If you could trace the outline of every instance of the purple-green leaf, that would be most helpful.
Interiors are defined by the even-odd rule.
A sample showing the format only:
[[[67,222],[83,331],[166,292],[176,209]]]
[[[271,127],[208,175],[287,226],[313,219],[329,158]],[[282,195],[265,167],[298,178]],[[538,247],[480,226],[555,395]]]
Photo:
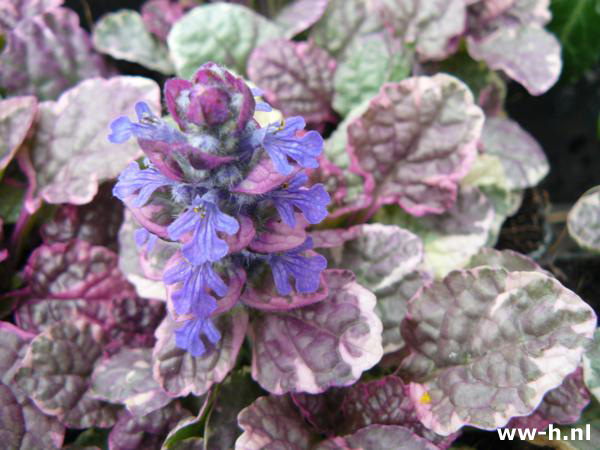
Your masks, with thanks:
[[[394,30],[396,36],[402,37],[406,44],[413,45],[421,60],[437,60],[444,59],[456,49],[456,38],[464,32],[466,24],[466,9],[464,0],[431,0],[423,2],[415,2],[411,0],[382,0],[382,20]]]
[[[371,425],[357,431],[350,435],[332,438],[320,443],[313,450],[337,450],[341,449],[348,450],[354,449],[371,450],[394,448],[401,442],[403,450],[439,450],[439,447],[428,441],[418,436],[408,429],[404,427],[395,425]]]
[[[501,161],[508,184],[508,189],[519,189],[536,186],[545,176],[549,170],[549,164],[543,150],[533,137],[512,120],[499,117],[491,117],[486,119],[481,136],[481,148],[484,153],[497,156]]]
[[[333,77],[336,66],[335,60],[324,50],[309,42],[298,42],[281,39],[269,42],[255,49],[248,61],[248,73],[251,80],[259,87],[265,91],[266,97],[271,104],[281,110],[284,116],[303,116],[307,122],[316,123],[324,122],[332,118],[331,103],[333,92]]]
[[[136,11],[124,9],[113,13],[106,14],[95,23],[92,39],[95,48],[99,51],[107,54],[114,58],[133,62],[167,75],[174,73],[174,69],[169,59],[168,51],[165,44],[152,35],[146,28],[141,15]]]
[[[108,74],[100,56],[93,51],[89,36],[79,25],[79,19],[76,13],[69,9],[59,7],[51,9],[41,14],[26,18],[17,23],[15,27],[6,34],[6,46],[0,57],[0,64],[3,68],[0,72],[0,83],[9,95],[35,95],[42,100],[54,99],[67,89],[84,79]],[[102,98],[98,96],[94,99],[96,103]]]
[[[149,449],[159,448],[168,433],[169,429],[175,425],[178,421],[190,413],[183,409],[176,401],[166,406],[141,417],[134,416],[127,411],[121,411],[118,419],[109,436],[109,446],[110,450],[126,450]]]
[[[119,115],[129,115],[133,113],[135,102],[144,101],[154,110],[159,110],[160,93],[158,85],[152,80],[139,77],[119,76],[107,80],[98,78],[87,80],[66,92],[56,102],[44,102],[39,105],[36,134],[31,149],[32,164],[35,169],[38,187],[37,195],[50,203],[61,203],[84,204],[90,202],[97,192],[99,183],[115,178],[124,167],[141,153],[138,144],[132,140],[117,146],[109,141],[107,137],[110,131],[109,124]]]
[[[220,331],[222,336],[216,347],[212,347],[202,357],[195,357],[185,350],[176,346],[174,332],[178,325],[168,316],[156,330],[155,335],[157,340],[153,353],[153,375],[163,389],[171,396],[185,396],[191,393],[198,396],[208,391],[213,384],[221,382],[235,365],[236,358],[245,336],[248,320],[248,315],[243,309],[238,308],[227,314],[221,316],[215,320],[215,324]]]
[[[103,246],[94,246],[84,241],[77,240],[65,243],[43,244],[35,250],[30,256],[25,270],[25,274],[33,297],[47,299],[51,298],[58,299],[107,299],[112,297],[113,293],[127,293],[129,285],[120,272],[117,266],[117,255]]]
[[[55,417],[47,416],[40,411],[17,385],[14,380],[14,376],[33,336],[6,322],[0,322],[0,398],[4,409],[0,419],[0,427],[3,431],[2,433],[3,445],[7,448],[21,450],[38,449],[53,449],[61,447],[63,440],[65,428]]]
[[[298,34],[307,29],[320,19],[328,5],[329,0],[294,0],[292,3],[284,7],[274,18],[275,22],[285,30],[285,37],[290,38]]]
[[[549,2],[545,0],[520,1],[505,3],[501,9],[485,12],[481,15],[471,15],[469,34],[467,40],[469,54],[475,59],[485,61],[492,69],[503,70],[508,76],[521,84],[533,95],[543,94],[558,80],[562,66],[560,44],[554,35],[544,29],[543,25],[550,19]]]
[[[152,350],[147,348],[131,349],[125,348],[109,359],[101,361],[95,368],[91,376],[91,396],[96,399],[118,404],[124,404],[133,416],[141,417],[163,407],[171,401],[171,397],[167,396],[152,376]]]
[[[377,363],[382,356],[381,337],[382,325],[374,310],[376,300],[374,295],[356,282],[348,280],[346,274],[341,273],[337,276],[328,277],[329,294],[325,299],[315,304],[278,313],[266,313],[253,320],[251,331],[253,346],[252,376],[264,388],[274,394],[297,392],[319,393],[333,386],[344,386],[354,383],[363,372]]]
[[[475,104],[471,92],[459,79],[443,74],[439,74],[432,77],[413,77],[398,83],[386,83],[370,103],[368,109],[348,126],[348,149],[351,160],[351,169],[362,170],[367,174],[365,190],[374,196],[375,205],[398,204],[412,215],[421,216],[430,213],[441,213],[449,209],[455,201],[458,181],[466,175],[476,155],[476,147],[483,123],[483,112]]]
[[[574,423],[578,421],[584,408],[587,406],[590,400],[590,395],[584,384],[583,377],[583,371],[580,367],[574,372],[566,377],[561,385],[547,393],[540,404],[533,413],[528,416],[514,418],[506,425],[511,428],[535,428],[539,430],[543,430],[550,424],[565,425]]]
[[[41,226],[40,232],[45,243],[49,244],[57,242],[65,243],[72,239],[79,239],[95,245],[103,245],[114,251],[118,251],[117,240],[118,233],[123,219],[123,204],[112,195],[112,186],[105,184],[99,190],[93,201],[87,205],[79,206],[65,204],[59,207],[52,218]]]
[[[243,429],[243,434],[236,440],[235,450],[255,450],[269,448],[304,449],[309,449],[316,438],[315,433],[308,429],[299,413],[288,396],[264,396],[259,398],[239,413],[238,418],[239,427]]]
[[[0,0],[0,29],[9,30],[15,27],[17,23],[27,18],[42,14],[48,10],[58,7],[65,1],[63,0]]]
[[[356,281],[375,293],[388,287],[400,280],[419,265],[423,258],[423,245],[418,236],[397,226],[374,223],[354,226],[347,230],[325,230],[316,234],[336,232],[337,236],[347,238],[346,242],[338,248],[332,249],[328,255],[332,262],[331,266],[351,270],[356,276]]]
[[[592,308],[554,279],[540,272],[508,272],[504,269],[480,268],[451,272],[441,281],[437,281],[426,287],[409,302],[408,314],[402,324],[402,334],[411,354],[402,362],[402,370],[411,376],[410,393],[420,419],[426,427],[441,435],[449,435],[466,424],[485,429],[494,429],[504,425],[513,417],[532,413],[548,391],[560,385],[565,377],[576,369],[595,329],[596,317]]]
[[[8,165],[16,153],[26,136],[33,123],[37,108],[37,101],[35,97],[27,96],[0,100],[0,174]]]
[[[245,73],[247,60],[250,54],[255,47],[270,39],[282,36],[284,31],[272,22],[248,8],[241,5],[221,3],[201,5],[191,10],[175,23],[170,32],[167,39],[170,54],[178,74],[185,78],[191,77],[200,65],[208,61],[212,61],[229,66],[241,74]]]
[[[117,406],[93,399],[90,394],[89,378],[96,362],[102,356],[102,332],[100,327],[80,319],[72,322],[60,322],[48,328],[33,339],[15,376],[16,383],[33,401],[42,412],[55,416],[65,425],[72,428],[109,427],[116,422]]]

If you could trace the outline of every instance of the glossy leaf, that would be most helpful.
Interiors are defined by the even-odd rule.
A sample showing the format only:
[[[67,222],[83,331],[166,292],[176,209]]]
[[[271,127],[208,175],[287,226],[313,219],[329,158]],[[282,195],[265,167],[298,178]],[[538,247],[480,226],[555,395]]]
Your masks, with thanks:
[[[533,412],[548,391],[560,385],[565,377],[576,369],[595,329],[596,317],[592,309],[576,295],[545,274],[537,272],[516,272],[482,267],[475,269],[451,272],[445,278],[426,287],[409,303],[408,314],[402,325],[402,335],[412,352],[402,363],[402,369],[411,375],[410,393],[420,419],[426,427],[442,435],[447,435],[468,424],[485,429],[493,429],[505,425],[511,417],[527,415]]]
[[[117,59],[121,59],[140,64],[150,69],[166,74],[172,74],[174,69],[169,59],[168,51],[165,45],[152,36],[145,26],[141,15],[134,10],[121,10],[105,15],[96,22],[93,32],[92,39],[95,48],[99,51],[107,54]]]
[[[253,51],[248,62],[248,73],[251,80],[265,92],[267,100],[274,106],[282,111],[284,116],[301,116],[308,122],[317,123],[326,121],[331,118],[331,103],[333,92],[333,77],[336,66],[335,60],[325,51],[310,42],[298,42],[281,39],[267,42]]]
[[[187,78],[191,77],[199,66],[208,61],[213,61],[228,66],[241,74],[245,73],[247,59],[254,48],[267,40],[281,36],[284,32],[273,23],[249,9],[240,5],[218,3],[199,6],[193,9],[176,22],[170,32],[167,40],[170,53],[178,75]]]
[[[366,450],[376,450],[382,448],[394,448],[398,443],[402,443],[402,448],[408,450],[435,450],[440,448],[425,439],[419,437],[405,427],[393,425],[370,425],[350,435],[329,439],[314,447],[314,450],[352,449],[359,448]]]
[[[38,195],[50,203],[63,203],[84,204],[90,202],[96,193],[100,182],[115,178],[124,167],[141,153],[137,143],[132,141],[116,146],[107,139],[109,131],[109,123],[121,114],[132,114],[136,102],[145,101],[156,111],[159,106],[159,87],[154,81],[139,77],[118,76],[108,80],[97,78],[86,80],[64,94],[55,102],[40,103],[35,140],[32,144],[31,156],[38,184]],[[90,114],[90,99],[94,99],[93,103],[93,114]]]

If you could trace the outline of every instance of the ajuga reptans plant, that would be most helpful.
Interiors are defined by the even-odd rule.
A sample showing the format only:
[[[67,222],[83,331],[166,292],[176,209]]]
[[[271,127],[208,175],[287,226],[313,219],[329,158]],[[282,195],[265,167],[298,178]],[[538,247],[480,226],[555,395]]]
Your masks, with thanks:
[[[174,315],[182,325],[175,331],[177,345],[198,357],[206,352],[206,341],[215,345],[221,337],[211,318],[219,306],[218,298],[226,297],[229,289],[224,279],[241,268],[247,272],[249,283],[264,265],[269,265],[278,294],[291,294],[290,277],[294,280],[296,293],[309,294],[319,289],[321,273],[327,266],[324,256],[311,253],[312,241],[309,237],[295,248],[248,247],[249,242],[239,242],[252,233],[247,229],[261,230],[274,218],[291,228],[321,222],[326,216],[330,198],[321,183],[307,188],[308,176],[302,171],[318,167],[318,157],[322,151],[323,140],[317,131],[304,132],[305,123],[302,117],[292,117],[262,126],[253,118],[255,111],[270,111],[271,107],[265,102],[255,100],[261,93],[216,64],[209,62],[200,67],[191,81],[175,78],[166,82],[165,89],[167,108],[176,125],[153,114],[144,102],[136,104],[137,123],[122,115],[111,123],[110,141],[118,144],[136,136],[146,156],[141,166],[134,161],[121,173],[113,191],[114,195],[127,204],[142,226],[135,234],[136,243],[151,251],[159,237],[177,243],[181,246],[167,264],[162,280],[168,286]],[[258,175],[252,171],[266,165],[271,169],[270,185],[257,190],[245,187]],[[159,229],[144,219],[145,214],[164,214],[164,227]],[[302,211],[301,217],[297,217],[296,210]]]

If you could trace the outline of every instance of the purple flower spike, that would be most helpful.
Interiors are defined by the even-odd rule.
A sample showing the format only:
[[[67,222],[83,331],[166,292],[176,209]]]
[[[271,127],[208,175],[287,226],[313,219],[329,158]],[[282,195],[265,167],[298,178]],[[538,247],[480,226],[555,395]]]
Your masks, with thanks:
[[[292,178],[289,183],[284,183],[280,188],[269,193],[268,196],[271,197],[280,216],[285,223],[294,229],[296,222],[294,211],[294,207],[299,208],[308,222],[312,224],[320,223],[327,215],[327,206],[330,202],[329,195],[322,184],[316,184],[309,188],[302,187],[308,180],[307,174],[299,173]]]
[[[107,138],[114,143],[122,143],[128,140],[133,136],[141,139],[161,141],[173,143],[182,143],[186,141],[185,136],[165,123],[151,112],[148,106],[145,102],[138,102],[135,106],[136,113],[138,117],[139,123],[134,123],[126,116],[121,116],[116,119],[110,124],[111,133]]]
[[[172,185],[174,182],[165,176],[153,167],[144,169],[140,169],[137,162],[132,162],[119,176],[118,181],[113,189],[113,195],[123,201],[131,195],[137,192],[137,196],[132,203],[134,207],[142,207],[147,203],[153,193],[160,187]]]
[[[198,317],[189,320],[179,329],[175,331],[175,340],[177,347],[187,350],[192,356],[197,357],[204,355],[206,351],[206,347],[201,337],[205,335],[209,342],[215,344],[221,339],[221,335],[209,318],[202,318]]]
[[[192,265],[183,258],[180,263],[166,270],[163,276],[163,281],[168,285],[172,285],[181,283],[181,289],[173,293],[171,297],[173,302],[173,306],[176,313],[181,315],[193,313],[198,317],[202,317],[207,318],[214,312],[217,307],[216,299],[207,291],[210,289],[220,297],[226,296],[228,289],[224,282],[213,270],[210,263],[205,263],[201,265]]]
[[[194,265],[217,261],[226,255],[228,251],[227,243],[218,237],[217,230],[233,236],[239,229],[239,222],[232,217],[220,211],[214,201],[214,195],[210,192],[201,197],[195,197],[190,208],[175,220],[168,228],[168,232],[171,239],[178,240],[182,238],[188,233],[193,232],[192,237],[183,247],[183,255]]]
[[[303,118],[299,116],[295,116],[279,123],[270,124],[267,128],[257,130],[256,136],[271,158],[278,172],[284,174],[288,174],[292,172],[293,168],[289,162],[288,157],[294,160],[303,167],[308,168],[317,168],[319,165],[317,158],[321,153],[323,148],[323,140],[319,133],[315,131],[309,131],[300,137],[296,136],[298,132],[303,130],[305,126],[305,122]]]
[[[289,277],[292,276],[295,280],[295,288],[297,293],[313,293],[319,288],[320,282],[320,275],[327,265],[327,259],[321,255],[303,256],[302,253],[312,248],[313,243],[311,238],[307,238],[303,244],[291,250],[281,253],[277,253],[269,255],[268,261],[271,266],[274,280],[277,290],[280,295],[288,295],[292,293]]]

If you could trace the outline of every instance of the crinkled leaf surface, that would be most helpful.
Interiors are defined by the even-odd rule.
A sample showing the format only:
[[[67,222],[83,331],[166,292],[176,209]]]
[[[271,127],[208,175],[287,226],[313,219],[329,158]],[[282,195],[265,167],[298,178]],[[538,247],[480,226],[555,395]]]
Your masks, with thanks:
[[[455,48],[454,39],[464,32],[466,23],[466,9],[464,0],[433,0],[422,2],[417,2],[410,0],[382,0],[384,21],[392,27],[397,36],[401,36],[407,44],[412,44],[422,60],[438,60],[447,57]]]
[[[358,166],[367,172],[366,191],[373,193],[377,205],[396,203],[412,215],[421,216],[428,213],[442,213],[451,207],[456,197],[457,183],[467,172],[476,155],[476,146],[483,123],[483,115],[479,107],[475,105],[470,91],[459,79],[443,74],[439,74],[432,77],[413,77],[398,83],[387,83],[370,103],[368,109],[348,126],[348,148],[353,166]]]
[[[49,244],[57,242],[65,243],[72,239],[79,239],[95,245],[102,245],[114,251],[118,250],[117,240],[119,229],[123,221],[124,209],[122,202],[112,195],[112,183],[102,185],[91,203],[82,206],[68,205],[61,205],[57,210],[52,218],[42,225],[40,232],[45,243]]]
[[[38,298],[77,299],[81,298],[92,299],[105,299],[117,297],[120,293],[129,291],[128,284],[121,274],[117,266],[117,255],[103,246],[94,246],[84,241],[77,240],[66,243],[43,244],[32,253],[28,261],[25,272],[31,291],[31,295]]]
[[[62,8],[54,8],[42,14],[30,17],[19,22],[15,28],[6,35],[6,46],[0,57],[1,70],[0,75],[0,85],[11,95],[35,95],[42,100],[54,99],[70,87],[87,78],[106,75],[107,71],[100,56],[93,51],[88,34],[79,25],[79,18],[73,10]]]
[[[311,36],[319,46],[325,49],[332,55],[337,56],[345,51],[347,46],[357,37],[366,35],[375,31],[380,31],[382,24],[373,3],[360,0],[330,0],[324,16],[316,24],[311,32]]]
[[[433,277],[428,271],[421,269],[417,269],[407,274],[400,280],[386,288],[376,291],[377,301],[375,311],[381,320],[383,325],[382,342],[384,353],[390,353],[401,349],[404,345],[404,341],[401,334],[400,325],[406,314],[408,303],[411,298],[417,293],[420,288],[431,281]]]
[[[319,393],[330,387],[349,385],[356,381],[364,371],[376,364],[382,356],[381,338],[382,324],[373,310],[376,301],[374,295],[356,282],[348,280],[346,274],[340,273],[338,277],[333,276],[328,279],[329,294],[327,298],[313,305],[277,313],[267,313],[253,320],[251,329],[253,344],[252,376],[261,386],[272,393],[298,392]]]
[[[583,359],[584,377],[585,385],[598,401],[600,397],[600,331],[597,329],[594,335],[594,340],[591,346],[584,355]]]
[[[576,2],[568,0],[553,0],[551,4],[552,14],[552,20],[549,25],[549,29],[557,36],[561,44],[564,64],[563,73],[568,77],[573,80],[580,76],[585,70],[593,66],[600,54],[600,11],[596,0],[588,0]]]
[[[390,81],[401,81],[410,74],[410,58],[401,41],[387,33],[381,32],[374,34],[357,38],[352,41],[345,58],[340,61],[335,72],[333,106],[336,111],[344,116],[348,114],[353,108],[376,94],[384,83]]]
[[[15,373],[30,341],[33,336],[6,322],[0,322],[0,370],[1,374],[0,387],[0,394],[3,410],[0,420],[0,427],[2,431],[3,445],[7,448],[22,450],[37,449],[51,449],[58,448],[62,445],[65,428],[56,418],[43,414],[14,382]]]
[[[577,201],[569,213],[567,223],[569,233],[581,247],[594,252],[600,252],[600,185],[589,190],[581,197]]]
[[[463,267],[468,262],[470,257],[477,253],[486,243],[493,223],[494,211],[488,199],[477,188],[460,188],[456,202],[446,213],[439,215],[432,215],[417,219],[396,208],[388,207],[380,211],[376,217],[380,222],[396,224],[410,230],[419,236],[424,244],[426,266],[432,270],[437,277],[442,277],[451,270]]]
[[[160,91],[158,85],[152,80],[140,77],[118,76],[107,80],[98,78],[86,80],[63,94],[56,102],[44,102],[39,105],[36,136],[31,149],[32,162],[35,169],[38,186],[38,195],[50,203],[63,203],[84,204],[90,202],[96,193],[100,182],[115,178],[126,165],[141,154],[138,144],[133,140],[117,145],[110,143],[107,137],[110,130],[109,125],[118,115],[132,115],[136,102],[145,101],[153,111],[159,110]]]
[[[248,314],[242,309],[238,308],[227,314],[215,319],[215,324],[221,332],[222,337],[216,346],[211,348],[201,357],[194,357],[187,351],[176,346],[174,332],[177,325],[170,317],[166,318],[156,330],[155,334],[157,341],[153,353],[153,375],[163,389],[171,396],[184,396],[189,394],[200,395],[204,394],[213,384],[221,382],[235,365],[236,358],[245,336],[248,320]]]
[[[33,122],[37,108],[37,101],[35,97],[29,96],[24,96],[0,100],[0,175],[10,162],[21,144],[24,140]]]
[[[342,410],[344,421],[342,426],[346,433],[351,433],[370,425],[399,425],[409,429],[414,433],[434,443],[442,448],[446,448],[456,436],[451,436],[447,438],[437,435],[426,428],[419,420],[416,414],[414,404],[410,398],[408,388],[399,377],[392,375],[374,381],[358,383],[346,389]]]
[[[109,436],[109,448],[112,450],[122,450],[155,449],[159,448],[170,428],[185,416],[190,414],[176,402],[173,402],[166,406],[141,417],[132,415],[127,411],[121,411],[118,419]]]
[[[93,32],[92,41],[96,49],[115,58],[137,63],[167,75],[174,73],[174,69],[169,59],[168,51],[164,43],[152,36],[145,26],[141,16],[138,12],[131,10],[122,10],[106,15],[96,22]]]
[[[341,249],[333,249],[330,253],[330,257],[333,261],[332,267],[348,269],[355,273],[357,281],[368,289],[376,293],[380,290],[384,289],[401,280],[405,275],[414,270],[423,258],[423,245],[419,237],[412,233],[397,226],[375,223],[355,226],[337,235],[345,235],[348,239]]]
[[[232,4],[218,3],[199,6],[193,9],[176,22],[170,32],[167,40],[170,53],[178,75],[187,78],[191,77],[200,65],[208,61],[213,61],[229,67],[241,74],[245,73],[247,59],[254,48],[268,40],[281,36],[284,32],[278,26],[244,6]]]
[[[488,117],[485,122],[481,137],[481,148],[484,153],[497,156],[501,161],[508,184],[507,189],[518,189],[536,186],[545,176],[550,168],[543,150],[533,137],[512,120],[499,117]]]
[[[403,450],[438,450],[439,447],[428,441],[418,436],[408,429],[402,426],[392,425],[370,425],[350,435],[328,439],[315,447],[314,450],[358,449],[375,450],[385,448],[395,448],[400,442]]]
[[[365,180],[369,175],[356,165],[351,165],[351,158],[347,150],[348,142],[347,130],[352,121],[363,114],[369,106],[369,102],[366,100],[354,108],[324,143],[324,153],[320,160],[320,166],[313,175],[313,181],[323,183],[330,195],[331,201],[328,218],[333,219],[368,207],[373,202],[371,193],[367,192]]]
[[[102,354],[101,340],[102,334],[99,326],[80,320],[72,322],[60,322],[50,327],[33,339],[29,347],[15,378],[18,384],[44,413],[55,416],[66,426],[74,428],[85,428],[93,426],[104,427],[111,427],[116,419],[117,407],[91,398],[89,388],[89,379],[95,363]]]
[[[566,377],[561,385],[547,393],[540,404],[533,413],[528,416],[514,418],[509,422],[507,426],[513,428],[535,428],[539,430],[544,430],[550,423],[563,425],[575,423],[579,418],[583,409],[586,407],[590,399],[590,395],[585,386],[583,380],[583,371],[580,367],[574,372]]]
[[[512,250],[498,250],[491,248],[483,248],[471,258],[465,268],[474,268],[482,266],[489,266],[499,268],[503,268],[509,271],[538,271],[543,273],[550,274],[543,269],[532,259],[527,256]]]
[[[173,24],[188,10],[197,5],[194,1],[176,2],[172,2],[169,0],[146,0],[141,8],[141,13],[145,27],[162,41],[166,41],[169,32]]]
[[[276,447],[295,449],[309,449],[316,438],[315,434],[304,423],[302,417],[288,396],[262,396],[240,412],[238,416],[238,423],[244,433],[236,440],[235,450],[256,450],[266,448],[278,448]]]
[[[468,424],[485,429],[493,429],[505,425],[511,417],[530,414],[548,391],[560,385],[564,378],[576,369],[595,328],[596,317],[591,307],[553,278],[538,272],[508,272],[504,269],[482,268],[451,272],[441,281],[437,281],[426,287],[409,304],[408,314],[402,325],[402,334],[412,353],[402,362],[402,369],[411,375],[410,393],[420,419],[426,427],[439,434],[447,435]]]
[[[285,37],[290,38],[296,35],[307,29],[320,19],[328,5],[329,0],[295,0],[280,11],[274,19],[277,24],[285,30]]]
[[[269,41],[253,51],[248,62],[248,73],[251,80],[258,86],[265,91],[266,98],[286,116],[302,116],[306,121],[315,123],[324,122],[331,117],[331,103],[333,92],[333,77],[336,66],[335,60],[324,50],[318,47],[311,42],[296,42],[283,39]]]
[[[118,404],[125,404],[130,413],[134,416],[143,416],[164,406],[172,400],[166,395],[152,376],[152,350],[147,348],[138,349],[124,349],[110,358],[101,362],[94,369],[91,382],[92,396],[96,399]]]
[[[9,30],[15,27],[18,22],[27,18],[41,14],[50,9],[60,6],[64,0],[3,0],[0,4],[0,29]]]
[[[468,52],[474,59],[486,62],[491,68],[504,71],[509,77],[523,85],[531,95],[539,95],[547,91],[559,78],[562,66],[560,51],[560,45],[557,39],[540,25],[534,23],[519,25],[509,25],[503,22],[493,31],[480,38],[468,37]]]
[[[233,449],[236,440],[241,433],[237,418],[239,412],[244,408],[251,404],[263,391],[252,380],[249,373],[243,372],[233,372],[220,386],[211,410],[206,420],[206,424],[204,429],[205,449]]]

